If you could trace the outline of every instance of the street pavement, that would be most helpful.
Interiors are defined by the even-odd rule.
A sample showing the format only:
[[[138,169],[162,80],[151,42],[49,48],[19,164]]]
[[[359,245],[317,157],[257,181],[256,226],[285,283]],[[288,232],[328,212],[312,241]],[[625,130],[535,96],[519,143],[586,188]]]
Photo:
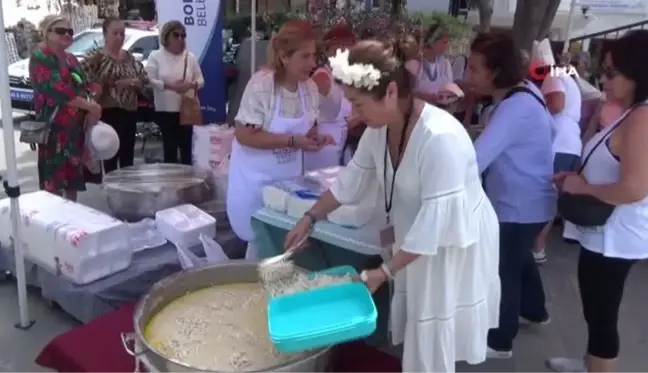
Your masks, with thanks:
[[[541,267],[552,323],[540,328],[521,328],[515,347],[513,359],[489,362],[474,366],[459,363],[457,371],[520,372],[546,371],[543,360],[553,356],[582,356],[586,340],[585,327],[581,312],[576,277],[577,246],[567,244],[560,239],[558,227],[553,233],[548,251],[549,261]],[[39,297],[37,291],[31,291],[29,301],[32,317],[38,321],[33,328],[26,332],[15,329],[12,325],[18,321],[17,299],[14,282],[0,282],[0,371],[42,371],[33,361],[37,354],[51,338],[75,326],[75,322],[61,311],[50,309]],[[622,344],[620,360],[620,371],[637,372],[648,372],[648,263],[644,261],[635,265],[626,286],[623,304],[621,308],[619,325]],[[23,192],[37,190],[36,154],[25,145],[18,142],[18,132],[14,132],[14,139],[16,143],[19,180]],[[98,187],[90,186],[88,192],[80,194],[80,202],[87,204],[105,211],[105,203]],[[6,176],[6,162],[4,148],[0,154],[0,175]],[[4,146],[2,133],[0,131],[0,146]]]

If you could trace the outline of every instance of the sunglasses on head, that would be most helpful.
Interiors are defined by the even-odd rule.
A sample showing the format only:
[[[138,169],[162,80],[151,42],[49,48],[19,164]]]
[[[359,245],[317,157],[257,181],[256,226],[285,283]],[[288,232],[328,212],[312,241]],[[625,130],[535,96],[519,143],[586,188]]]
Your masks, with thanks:
[[[177,39],[185,39],[187,35],[183,32],[172,32],[172,36]]]
[[[75,31],[71,28],[57,27],[53,28],[52,27],[51,31],[58,35],[62,36],[65,35],[73,36],[74,32]]]

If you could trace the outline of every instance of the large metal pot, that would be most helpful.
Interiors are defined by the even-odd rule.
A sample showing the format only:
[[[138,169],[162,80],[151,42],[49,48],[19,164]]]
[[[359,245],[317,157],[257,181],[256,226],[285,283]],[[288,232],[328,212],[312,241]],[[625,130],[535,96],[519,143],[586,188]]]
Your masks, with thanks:
[[[187,203],[200,204],[211,198],[208,182],[209,175],[197,172],[191,166],[174,164],[144,164],[122,168],[109,173],[104,177],[103,187],[109,207],[116,218],[131,221],[138,221],[147,217],[154,217],[155,213],[161,210]]]
[[[257,262],[246,260],[235,260],[227,262],[183,271],[158,281],[144,297],[137,303],[134,314],[134,333],[122,333],[122,342],[128,354],[146,361],[146,365],[156,371],[163,372],[188,372],[205,371],[187,365],[174,359],[169,359],[153,348],[144,338],[143,331],[150,320],[168,304],[190,292],[215,285],[248,282],[258,282]],[[327,368],[331,347],[312,351],[296,360],[280,366],[269,367],[263,371],[272,372],[323,372]]]

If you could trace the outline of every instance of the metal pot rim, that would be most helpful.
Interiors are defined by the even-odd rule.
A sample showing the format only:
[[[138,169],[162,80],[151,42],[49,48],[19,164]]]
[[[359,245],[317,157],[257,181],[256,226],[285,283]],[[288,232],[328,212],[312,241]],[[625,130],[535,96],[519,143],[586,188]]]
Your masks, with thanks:
[[[209,372],[206,370],[200,369],[173,358],[169,358],[150,345],[146,339],[138,321],[142,315],[144,306],[155,289],[165,286],[165,284],[174,282],[180,278],[195,273],[214,268],[226,266],[247,266],[251,264],[257,265],[258,261],[254,260],[246,260],[240,259],[206,266],[192,268],[180,271],[164,278],[154,283],[150,289],[136,304],[133,315],[133,324],[135,336],[142,345],[142,351],[131,354],[136,356],[151,352],[164,359],[178,365],[191,370],[203,372]],[[330,346],[314,350],[306,356],[289,361],[280,365],[264,368],[264,370],[248,371],[249,372],[270,372],[277,371],[306,359],[310,358],[314,358],[324,353],[332,347]],[[122,337],[125,349],[130,353],[123,335]]]

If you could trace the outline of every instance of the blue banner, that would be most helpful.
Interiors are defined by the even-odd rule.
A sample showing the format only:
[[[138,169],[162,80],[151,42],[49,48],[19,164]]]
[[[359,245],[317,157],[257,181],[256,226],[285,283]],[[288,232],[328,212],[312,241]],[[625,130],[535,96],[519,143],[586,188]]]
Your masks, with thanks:
[[[200,92],[200,100],[203,113],[203,122],[208,123],[224,123],[226,119],[225,90],[226,81],[224,76],[222,56],[223,51],[222,36],[222,17],[220,16],[221,0],[156,0],[156,6],[160,30],[164,23],[173,20],[180,20],[184,25],[187,32],[187,49],[199,59],[205,82],[205,86]]]

